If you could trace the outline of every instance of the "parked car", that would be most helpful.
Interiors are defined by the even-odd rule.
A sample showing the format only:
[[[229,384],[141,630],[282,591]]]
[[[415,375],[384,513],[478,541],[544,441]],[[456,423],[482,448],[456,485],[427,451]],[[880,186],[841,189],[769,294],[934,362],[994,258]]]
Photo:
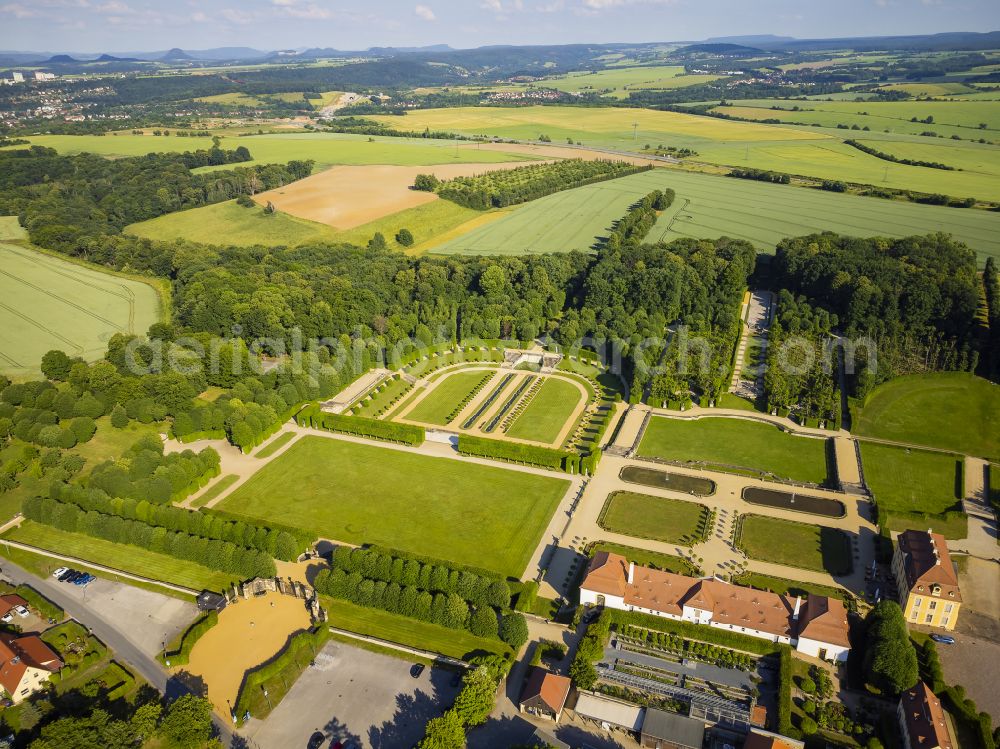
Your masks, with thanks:
[[[88,584],[96,578],[88,573],[81,573],[81,576],[74,581],[74,585],[83,586]]]
[[[66,582],[72,576],[77,573],[72,568],[67,568],[65,572],[62,573],[58,579],[61,582]]]
[[[30,615],[30,611],[23,605],[19,605],[14,608],[15,613],[22,618],[26,617]]]
[[[59,567],[52,573],[52,577],[59,578],[69,570],[68,568],[64,567]]]
[[[951,645],[956,643],[955,638],[951,636],[938,634],[930,634],[931,639],[938,643]]]
[[[74,583],[77,579],[83,575],[83,573],[78,571],[73,570],[68,573],[66,577],[62,579],[63,582]]]
[[[325,740],[325,736],[322,732],[316,731],[311,736],[307,744],[307,749],[320,749]]]
[[[5,623],[11,623],[13,620],[13,611],[9,611],[8,613],[3,616],[0,620]]]
[[[410,674],[412,678],[419,678],[422,674],[425,669],[425,665],[417,663],[413,665],[410,670]]]

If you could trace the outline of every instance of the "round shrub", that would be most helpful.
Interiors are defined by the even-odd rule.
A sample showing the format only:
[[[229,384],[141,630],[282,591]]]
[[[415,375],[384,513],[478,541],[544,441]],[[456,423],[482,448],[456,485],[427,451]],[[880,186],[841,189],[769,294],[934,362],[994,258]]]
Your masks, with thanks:
[[[799,686],[802,691],[807,694],[814,694],[816,691],[816,684],[812,679],[803,677],[801,680]]]
[[[800,722],[800,728],[804,735],[812,735],[816,733],[818,729],[816,722],[811,718],[805,715]]]

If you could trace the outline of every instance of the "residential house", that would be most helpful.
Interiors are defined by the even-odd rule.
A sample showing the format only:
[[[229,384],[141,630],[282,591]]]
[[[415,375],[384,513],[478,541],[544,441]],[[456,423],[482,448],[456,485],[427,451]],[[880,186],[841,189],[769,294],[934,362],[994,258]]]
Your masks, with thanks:
[[[786,737],[779,734],[755,728],[752,728],[743,745],[743,749],[804,749],[804,742]]]
[[[909,623],[941,628],[950,631],[955,628],[962,602],[956,571],[950,556],[946,541],[942,535],[929,531],[906,530],[898,535],[894,553],[892,569],[896,581],[899,599],[904,615]]]
[[[19,636],[8,633],[0,632],[0,684],[15,704],[19,703],[31,694],[41,688],[48,681],[50,674],[57,672],[62,668],[63,664],[58,655],[36,635]]]
[[[558,723],[570,692],[571,682],[569,678],[552,673],[538,667],[532,667],[519,701],[520,712],[550,719]]]

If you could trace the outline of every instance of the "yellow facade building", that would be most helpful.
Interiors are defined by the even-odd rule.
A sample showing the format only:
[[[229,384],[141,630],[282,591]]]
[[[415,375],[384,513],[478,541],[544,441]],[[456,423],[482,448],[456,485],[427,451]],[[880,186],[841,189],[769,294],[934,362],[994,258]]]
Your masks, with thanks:
[[[940,534],[924,531],[906,530],[898,536],[893,559],[893,571],[897,585],[901,607],[908,623],[940,628],[950,631],[954,629],[957,622],[962,600],[955,569],[944,537]]]

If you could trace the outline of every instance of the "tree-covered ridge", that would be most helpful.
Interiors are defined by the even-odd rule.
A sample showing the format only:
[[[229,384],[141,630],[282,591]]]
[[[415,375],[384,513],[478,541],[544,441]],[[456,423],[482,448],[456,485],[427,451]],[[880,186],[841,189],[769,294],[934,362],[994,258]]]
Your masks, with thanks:
[[[624,161],[568,159],[553,163],[528,165],[507,170],[497,170],[474,176],[454,178],[438,184],[433,176],[419,175],[414,185],[418,189],[435,189],[439,196],[463,206],[479,210],[504,207],[530,201],[557,192],[650,170],[652,166],[637,166]]]
[[[857,379],[857,394],[864,395],[874,385],[896,375],[924,371],[951,370],[974,370],[978,361],[975,318],[979,296],[979,281],[974,250],[942,233],[893,240],[879,237],[863,239],[826,233],[785,240],[778,245],[773,266],[776,285],[807,297],[810,303],[836,315],[842,333],[851,338],[870,337],[878,347],[878,372],[864,371]]]
[[[219,148],[183,153],[159,153],[119,159],[110,159],[91,154],[64,156],[51,149],[34,146],[29,150],[0,151],[0,215],[18,215],[33,243],[78,255],[80,248],[96,245],[101,234],[116,234],[129,224],[186,208],[218,202],[280,186],[309,175],[313,169],[311,161],[291,161],[285,165],[259,165],[196,174],[191,171],[195,167],[245,162],[252,157],[244,146],[229,152]]]

